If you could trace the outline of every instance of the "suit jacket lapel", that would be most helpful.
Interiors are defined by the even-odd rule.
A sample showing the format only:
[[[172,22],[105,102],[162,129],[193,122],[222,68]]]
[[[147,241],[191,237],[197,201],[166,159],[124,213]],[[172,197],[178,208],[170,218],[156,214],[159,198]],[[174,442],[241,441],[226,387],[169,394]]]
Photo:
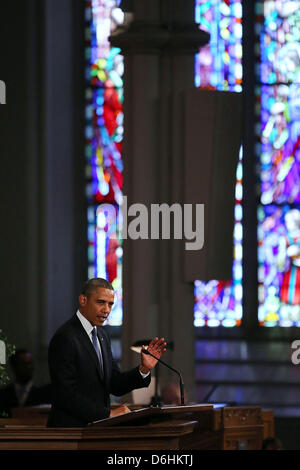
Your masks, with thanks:
[[[89,354],[96,366],[99,374],[100,379],[103,380],[103,378],[101,375],[100,367],[98,357],[93,345],[82,325],[79,319],[78,318],[76,314],[74,317],[74,327],[75,325],[77,331],[80,338],[81,343]]]

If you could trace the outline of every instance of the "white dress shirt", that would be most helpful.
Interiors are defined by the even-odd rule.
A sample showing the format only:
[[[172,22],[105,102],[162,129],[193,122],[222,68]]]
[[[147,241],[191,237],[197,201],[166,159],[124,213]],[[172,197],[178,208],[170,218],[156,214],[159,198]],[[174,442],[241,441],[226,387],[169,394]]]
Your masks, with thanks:
[[[28,384],[23,385],[18,383],[14,383],[15,393],[17,397],[19,404],[19,405],[21,408],[24,404],[26,400],[33,385],[33,383],[34,382],[30,381],[26,383]]]
[[[79,310],[78,310],[76,314],[80,321],[84,329],[89,337],[92,344],[93,344],[92,333],[92,332],[94,328],[91,324],[87,319],[87,318],[83,316]],[[97,340],[98,346],[101,354],[102,356],[102,353],[99,341],[97,335]]]
[[[92,344],[93,344],[92,335],[93,328],[94,328],[88,320],[83,316],[79,310],[76,313],[84,329],[89,337]],[[98,338],[98,335],[97,337],[97,341],[100,352],[102,363],[103,365],[102,352]],[[145,378],[150,374],[150,370],[147,374],[142,373],[139,369],[139,371],[143,378]]]

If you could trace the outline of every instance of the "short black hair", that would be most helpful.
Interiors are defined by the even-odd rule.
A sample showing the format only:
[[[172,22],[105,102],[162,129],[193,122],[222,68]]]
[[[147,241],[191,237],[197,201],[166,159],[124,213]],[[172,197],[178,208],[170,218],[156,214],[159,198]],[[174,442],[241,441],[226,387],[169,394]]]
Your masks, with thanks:
[[[93,279],[88,279],[84,284],[82,288],[81,293],[82,294],[88,297],[88,296],[98,288],[100,287],[108,289],[114,291],[114,289],[111,283],[105,279],[103,278],[91,278]]]
[[[31,352],[26,349],[22,348],[23,349],[19,348],[21,349],[17,349],[14,354],[9,357],[9,363],[11,367],[15,368],[17,365],[19,360],[19,356],[23,354],[28,354],[32,355]]]

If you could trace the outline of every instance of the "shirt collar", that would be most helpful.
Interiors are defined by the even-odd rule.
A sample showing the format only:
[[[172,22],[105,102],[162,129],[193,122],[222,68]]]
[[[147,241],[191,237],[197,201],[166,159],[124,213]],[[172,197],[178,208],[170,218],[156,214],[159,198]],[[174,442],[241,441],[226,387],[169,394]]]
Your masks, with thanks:
[[[17,392],[22,391],[28,393],[32,387],[33,383],[33,382],[31,379],[30,381],[23,385],[16,382],[14,383],[15,389]]]
[[[76,313],[76,314],[82,325],[87,334],[90,336],[94,327],[91,324],[81,313],[78,309]]]

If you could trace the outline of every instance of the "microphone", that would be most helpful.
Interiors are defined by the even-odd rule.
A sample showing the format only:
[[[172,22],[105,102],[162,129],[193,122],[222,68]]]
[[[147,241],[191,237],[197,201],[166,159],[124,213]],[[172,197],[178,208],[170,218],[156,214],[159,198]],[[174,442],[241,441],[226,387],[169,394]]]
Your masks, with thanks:
[[[148,349],[142,349],[142,353],[147,354],[151,356],[171,370],[176,373],[179,377],[180,389],[181,401],[181,405],[184,406],[184,384],[180,372],[175,369],[166,363],[162,360],[158,358],[147,350]]]

